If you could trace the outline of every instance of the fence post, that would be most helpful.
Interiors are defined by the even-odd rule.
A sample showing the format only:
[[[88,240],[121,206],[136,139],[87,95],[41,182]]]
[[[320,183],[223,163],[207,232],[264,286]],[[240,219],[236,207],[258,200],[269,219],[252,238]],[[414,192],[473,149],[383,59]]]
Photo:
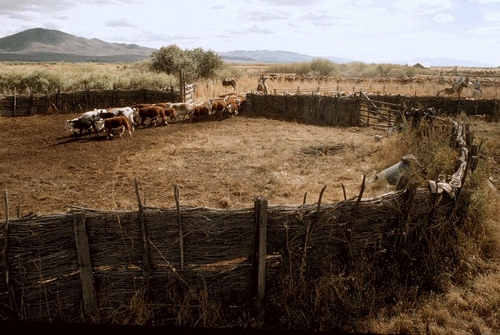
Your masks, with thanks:
[[[146,301],[148,297],[150,288],[150,270],[151,270],[149,258],[149,243],[146,230],[145,221],[144,207],[141,201],[138,186],[138,182],[137,178],[134,179],[136,196],[138,201],[139,213],[138,213],[143,245],[143,260],[142,264],[143,268],[143,277],[142,298]]]
[[[267,211],[268,205],[267,199],[262,197],[256,197],[254,200],[255,222],[254,248],[253,257],[252,272],[253,274],[252,283],[254,294],[256,293],[257,300],[259,303],[263,301],[265,294],[265,277],[267,250],[267,223],[268,215]]]
[[[34,112],[34,97],[32,92],[30,90],[30,94],[29,111],[29,116],[31,116]]]
[[[10,271],[7,254],[9,245],[9,205],[8,194],[7,189],[4,190],[5,212],[5,223],[4,240],[4,244],[1,255],[4,263],[5,281],[8,290],[9,312],[10,316],[14,318],[14,313],[15,309],[14,302],[14,293],[12,283],[10,279]]]
[[[85,80],[84,86],[84,90],[85,106],[85,110],[88,110],[89,96],[89,89],[86,81]]]
[[[174,190],[174,195],[176,206],[178,216],[179,230],[179,237],[180,259],[180,268],[182,272],[184,269],[184,237],[183,231],[182,218],[180,209],[179,190],[178,185],[175,185]]]
[[[74,227],[75,239],[77,250],[78,263],[80,276],[82,287],[83,308],[86,315],[90,317],[94,316],[97,311],[97,300],[95,292],[95,283],[93,273],[89,246],[85,223],[86,221],[85,214],[83,213],[80,215],[75,215],[74,220]]]
[[[14,91],[13,106],[13,116],[16,116],[16,110],[17,98],[17,94],[16,87],[14,87]]]

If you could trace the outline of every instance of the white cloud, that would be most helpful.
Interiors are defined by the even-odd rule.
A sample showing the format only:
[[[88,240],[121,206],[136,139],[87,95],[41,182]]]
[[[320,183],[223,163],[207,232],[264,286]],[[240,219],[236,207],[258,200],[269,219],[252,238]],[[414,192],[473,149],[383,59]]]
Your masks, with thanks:
[[[491,36],[498,35],[500,34],[500,26],[496,26],[492,27],[480,27],[469,30],[468,33],[470,33],[474,35]]]
[[[469,2],[474,3],[482,4],[495,3],[500,3],[500,0],[469,0]]]
[[[77,6],[78,2],[73,1],[69,0],[60,0],[56,1],[48,0],[18,0],[14,1],[10,0],[0,0],[0,13],[25,12],[52,13],[56,11],[64,10],[73,8]]]
[[[484,15],[485,21],[500,21],[500,12],[492,12],[494,13],[489,13]]]
[[[398,8],[409,13],[416,14],[432,14],[437,12],[443,10],[449,9],[451,6],[450,2],[445,0],[402,0],[397,2],[393,5]]]
[[[105,22],[106,26],[113,27],[135,27],[139,26],[131,19],[128,19],[122,18],[119,20],[113,20],[107,21]]]
[[[439,22],[452,22],[454,21],[454,17],[452,15],[446,14],[438,14],[434,16],[434,21]]]

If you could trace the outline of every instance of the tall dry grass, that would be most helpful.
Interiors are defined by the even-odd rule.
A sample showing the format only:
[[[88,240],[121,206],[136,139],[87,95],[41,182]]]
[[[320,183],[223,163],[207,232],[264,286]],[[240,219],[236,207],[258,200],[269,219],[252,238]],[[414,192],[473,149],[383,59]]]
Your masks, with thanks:
[[[15,91],[19,94],[54,92],[59,89],[63,91],[79,90],[88,87],[92,89],[126,89],[147,88],[156,89],[178,87],[179,81],[177,76],[151,72],[147,61],[131,63],[24,63],[0,62],[0,94],[11,95]],[[461,73],[467,75],[472,70],[465,68],[454,71],[442,68],[430,69],[421,69],[407,66],[390,64],[367,64],[355,62],[348,64],[328,64],[334,67],[333,72],[327,75],[328,80],[300,80],[289,82],[283,80],[267,80],[270,94],[296,93],[300,90],[310,92],[319,89],[323,91],[357,92],[361,90],[373,93],[427,96],[434,96],[441,90],[452,85],[449,83]],[[221,80],[227,77],[237,78],[237,93],[248,93],[256,90],[258,78],[261,74],[293,72],[302,75],[319,77],[309,62],[284,65],[260,64],[225,64],[213,78],[197,80],[197,99],[201,101],[230,92],[221,85]],[[483,98],[499,98],[499,93],[495,85],[485,85],[483,89]],[[490,69],[491,77],[481,77],[482,80],[498,82],[500,71]],[[472,97],[472,88],[466,88],[462,94],[463,98]],[[444,72],[445,83],[440,84],[438,78],[439,72]],[[473,71],[470,77],[474,80]]]
[[[369,331],[384,334],[496,334],[500,328],[500,223],[499,191],[500,183],[500,131],[495,123],[473,122],[472,125],[477,141],[481,138],[486,139],[481,150],[481,159],[477,170],[470,175],[466,185],[468,192],[464,195],[468,203],[463,224],[457,227],[456,256],[459,260],[457,271],[450,274],[442,293],[428,292],[411,301],[399,301],[376,311],[365,323]]]

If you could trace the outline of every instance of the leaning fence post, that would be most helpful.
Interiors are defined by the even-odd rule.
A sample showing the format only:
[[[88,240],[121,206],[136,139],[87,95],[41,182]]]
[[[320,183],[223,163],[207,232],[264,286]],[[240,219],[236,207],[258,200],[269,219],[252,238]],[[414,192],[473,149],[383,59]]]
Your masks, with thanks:
[[[253,268],[253,289],[256,293],[257,301],[260,302],[264,299],[265,293],[265,277],[267,250],[267,226],[268,212],[267,214],[268,203],[266,198],[256,197],[254,200],[255,222],[255,228],[253,262],[252,266]]]
[[[95,284],[91,260],[89,243],[85,224],[86,220],[84,212],[80,215],[76,215],[74,218],[74,227],[75,239],[77,250],[78,264],[82,288],[83,308],[86,315],[91,317],[94,316],[97,311],[97,300],[95,292]]]

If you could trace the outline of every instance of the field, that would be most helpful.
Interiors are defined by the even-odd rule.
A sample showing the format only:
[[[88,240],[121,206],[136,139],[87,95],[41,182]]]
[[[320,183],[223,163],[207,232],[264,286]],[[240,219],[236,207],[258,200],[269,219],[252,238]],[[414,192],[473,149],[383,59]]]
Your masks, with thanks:
[[[343,199],[341,183],[345,185],[350,196],[356,195],[364,173],[373,177],[377,170],[386,168],[378,162],[377,150],[382,143],[374,141],[374,134],[384,134],[376,130],[354,128],[344,129],[310,126],[264,119],[256,119],[240,116],[220,121],[175,123],[164,126],[136,128],[131,138],[126,132],[121,139],[106,140],[104,135],[85,136],[79,142],[63,127],[66,119],[76,115],[54,115],[0,119],[2,142],[0,167],[3,176],[1,188],[8,190],[12,217],[20,209],[21,215],[31,211],[37,214],[63,212],[71,205],[103,209],[135,209],[134,178],[138,178],[140,189],[149,205],[165,207],[175,207],[173,192],[174,184],[180,186],[181,204],[217,208],[234,208],[252,206],[254,196],[262,195],[268,197],[270,204],[301,204],[307,191],[309,202],[315,202],[322,187],[327,184],[324,199],[331,202]],[[379,183],[381,188],[375,191],[385,191],[385,184]],[[388,160],[384,164],[396,163]]]
[[[270,205],[312,203],[317,201],[322,188],[327,185],[322,202],[336,202],[344,199],[343,186],[347,197],[357,196],[364,174],[366,178],[365,198],[392,191],[395,187],[375,178],[376,173],[400,161],[402,156],[412,153],[419,159],[424,155],[435,155],[434,161],[428,158],[425,165],[445,171],[448,167],[439,165],[450,152],[435,143],[416,143],[399,134],[389,135],[384,131],[367,128],[339,128],[321,127],[261,118],[253,118],[243,114],[220,121],[180,122],[154,127],[138,127],[130,138],[127,133],[120,139],[106,140],[104,135],[85,136],[77,141],[64,127],[64,120],[79,116],[80,112],[69,114],[38,115],[30,117],[0,118],[0,188],[8,193],[10,218],[30,213],[43,214],[64,212],[74,206],[106,210],[138,209],[133,180],[138,179],[141,195],[148,206],[175,207],[174,186],[179,185],[181,205],[231,209],[253,206],[254,196],[267,196]],[[498,307],[500,299],[499,281],[500,231],[498,227],[500,186],[500,131],[497,124],[473,121],[472,126],[477,142],[484,137],[478,170],[473,176],[482,187],[475,200],[483,203],[484,237],[481,245],[470,246],[478,253],[467,254],[472,281],[465,283],[450,283],[449,290],[440,296],[426,295],[411,303],[401,302],[373,312],[372,319],[365,322],[364,329],[379,333],[416,333],[427,325],[429,332],[437,334],[488,334],[499,328]],[[402,84],[393,82],[389,93],[431,95],[444,86],[435,82]],[[320,85],[333,87],[342,86],[381,92],[385,85],[374,79],[359,80],[353,78]],[[201,101],[227,92],[217,80],[198,83],[197,100]],[[250,92],[255,89],[260,68],[242,69],[248,75],[238,79],[237,92]],[[314,89],[319,83],[297,84],[270,82],[270,89]],[[485,98],[498,98],[498,89],[493,85],[485,88]],[[0,220],[5,218],[5,207],[0,205]],[[466,116],[460,115],[459,121],[467,121]],[[375,135],[384,136],[377,142]]]

